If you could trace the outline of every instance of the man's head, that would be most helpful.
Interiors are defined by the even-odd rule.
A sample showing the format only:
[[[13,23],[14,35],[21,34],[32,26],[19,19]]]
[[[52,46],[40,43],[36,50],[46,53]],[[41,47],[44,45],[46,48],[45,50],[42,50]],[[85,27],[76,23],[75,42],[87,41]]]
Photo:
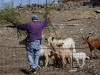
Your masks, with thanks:
[[[38,20],[38,16],[34,14],[33,16],[32,14],[32,20]]]

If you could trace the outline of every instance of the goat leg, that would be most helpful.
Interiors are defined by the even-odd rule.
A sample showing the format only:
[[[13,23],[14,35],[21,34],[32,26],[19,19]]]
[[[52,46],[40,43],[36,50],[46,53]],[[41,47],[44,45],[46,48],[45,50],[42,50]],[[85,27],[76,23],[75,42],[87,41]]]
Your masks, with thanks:
[[[96,53],[96,49],[94,49],[94,55],[98,58],[99,58]]]
[[[81,60],[83,61],[83,63],[81,67],[83,69],[84,64],[85,66],[85,59]]]
[[[45,69],[47,67],[48,63],[48,57],[46,57],[45,62]]]
[[[41,68],[38,64],[38,68],[41,69]]]
[[[93,58],[92,53],[92,49],[90,49],[91,54],[90,58],[91,57],[92,60]]]

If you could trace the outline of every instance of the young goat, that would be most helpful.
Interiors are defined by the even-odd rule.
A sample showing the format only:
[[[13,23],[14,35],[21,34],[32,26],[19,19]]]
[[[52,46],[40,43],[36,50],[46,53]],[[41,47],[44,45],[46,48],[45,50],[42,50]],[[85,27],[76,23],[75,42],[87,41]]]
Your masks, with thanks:
[[[91,59],[85,54],[87,53],[81,52],[73,52],[72,55],[75,60],[76,60],[79,65],[80,69],[81,67],[82,69],[85,64],[85,60],[86,58]],[[82,62],[82,65],[80,65],[79,60],[82,60],[83,64]],[[72,48],[71,49],[72,51]]]
[[[49,60],[50,51],[51,51],[47,46],[43,45],[41,45],[40,54],[40,59],[38,59],[43,61],[43,65],[45,69],[46,68],[48,64]]]
[[[96,49],[99,49],[100,51],[100,38],[95,39],[93,40],[89,40],[89,35],[87,38],[83,38],[82,36],[83,42],[83,44],[88,43],[90,51],[91,51],[91,58],[92,56],[92,52],[94,49],[94,55],[98,58],[99,58],[96,53]]]
[[[61,58],[57,52],[51,51],[50,50],[50,55],[49,56],[53,61],[53,65],[54,67],[52,68],[58,67],[56,68],[61,68]]]

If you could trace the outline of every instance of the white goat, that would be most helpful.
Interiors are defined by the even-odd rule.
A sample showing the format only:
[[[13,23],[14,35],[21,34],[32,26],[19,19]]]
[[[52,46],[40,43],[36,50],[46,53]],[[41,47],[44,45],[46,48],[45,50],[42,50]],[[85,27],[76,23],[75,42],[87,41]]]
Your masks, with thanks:
[[[80,68],[84,68],[83,67],[85,64],[85,60],[86,58],[91,59],[85,54],[87,53],[81,52],[73,52],[72,55],[73,53],[73,58],[76,60],[80,67]],[[79,60],[82,60],[83,64],[82,62],[82,65],[80,65]]]
[[[40,60],[44,61],[43,62],[44,68],[46,68],[48,64],[50,52],[51,51],[47,46],[43,45],[41,45],[40,48],[41,48],[40,51]]]
[[[55,49],[57,47],[56,44],[63,43],[64,43],[63,46],[64,49],[66,50],[71,48],[72,46],[73,48],[73,52],[76,52],[75,47],[75,43],[73,39],[71,38],[66,38],[65,40],[61,40],[60,38],[60,40],[56,39],[53,37],[48,37],[50,38],[46,39],[48,43],[49,47],[50,46],[52,45]]]

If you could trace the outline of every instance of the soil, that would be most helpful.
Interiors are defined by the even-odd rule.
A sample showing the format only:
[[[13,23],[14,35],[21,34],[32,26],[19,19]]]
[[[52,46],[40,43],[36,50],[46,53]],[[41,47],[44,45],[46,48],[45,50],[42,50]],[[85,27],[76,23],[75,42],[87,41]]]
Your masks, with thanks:
[[[88,57],[89,55],[90,57],[90,52],[89,48],[87,44],[82,44],[82,37],[87,37],[87,36],[91,37],[88,39],[91,39],[100,38],[100,28],[99,30],[100,24],[100,13],[97,13],[94,11],[99,10],[100,10],[100,7],[90,8],[88,7],[90,6],[81,6],[73,9],[60,10],[60,11],[55,10],[51,10],[50,17],[52,24],[53,25],[49,27],[49,29],[47,28],[43,30],[43,37],[42,44],[47,45],[47,44],[44,39],[50,36],[57,37],[61,37],[61,39],[64,39],[70,37],[74,39],[76,47],[76,51],[78,52],[82,51],[86,53]],[[0,63],[0,75],[34,75],[33,73],[28,73],[29,65],[27,61],[25,47],[25,45],[22,45],[18,43],[23,40],[26,36],[21,36],[18,38],[17,32],[16,28],[2,27],[0,27]],[[70,72],[70,65],[69,63],[67,68],[55,68],[53,69],[52,63],[51,59],[50,59],[48,67],[45,69],[39,69],[37,73],[35,75],[100,75],[100,59],[95,58],[91,60],[86,60],[86,63],[83,69],[77,68],[77,65],[75,60],[74,63],[73,69],[77,69],[77,71],[75,72]],[[25,21],[31,21],[30,16],[35,13],[27,12],[20,12],[23,13],[23,14],[21,19],[25,19]],[[34,12],[38,14],[39,18],[40,21],[44,20],[43,16],[41,13],[37,12]],[[97,54],[100,58],[100,52],[98,49],[97,52]],[[42,66],[42,61],[41,64]],[[41,9],[40,11],[42,11]],[[10,23],[9,25],[11,25]]]

